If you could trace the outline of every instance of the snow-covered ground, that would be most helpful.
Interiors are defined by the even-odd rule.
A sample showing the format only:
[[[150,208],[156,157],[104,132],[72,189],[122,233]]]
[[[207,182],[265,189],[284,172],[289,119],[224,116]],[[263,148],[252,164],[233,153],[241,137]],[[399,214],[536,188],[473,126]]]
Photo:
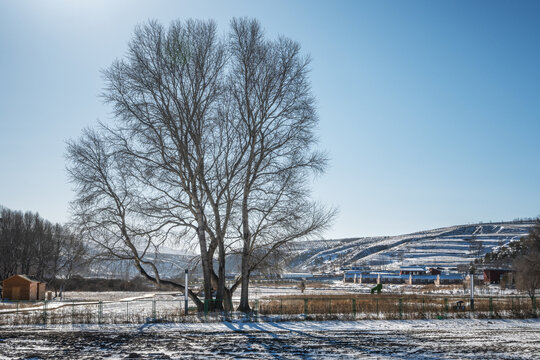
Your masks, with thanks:
[[[359,321],[293,322],[266,323],[240,322],[174,324],[85,326],[44,326],[0,327],[0,359],[24,358],[43,359],[115,359],[136,358],[140,359],[229,358],[277,359],[300,358],[456,359],[537,359],[540,352],[540,320],[461,320]]]
[[[68,311],[73,306],[80,307],[97,308],[100,301],[104,310],[109,311],[117,310],[122,311],[127,308],[133,310],[133,304],[139,303],[139,307],[152,307],[151,302],[155,300],[160,308],[167,305],[172,308],[185,306],[183,293],[166,291],[158,292],[146,292],[110,291],[108,292],[65,292],[62,299],[57,299],[47,302],[47,311],[64,308]],[[267,299],[278,296],[313,295],[348,295],[369,294],[373,284],[364,284],[344,283],[340,281],[324,284],[308,283],[306,289],[302,292],[297,284],[265,285],[250,285],[250,299],[254,301],[258,299]],[[432,286],[397,284],[384,284],[383,293],[396,294],[416,294],[451,295],[469,297],[469,290],[457,285]],[[21,303],[18,310],[15,303],[3,301],[0,305],[0,315],[17,312],[43,311],[43,302],[29,303]],[[526,296],[513,289],[501,289],[498,285],[477,286],[474,293],[478,296],[502,296],[517,295]],[[233,297],[233,302],[240,302],[240,292],[236,291]],[[190,299],[189,301],[190,306],[194,306]]]
[[[400,285],[392,284],[384,285],[383,293],[388,295],[375,303],[369,294],[372,285],[336,282],[329,284],[309,283],[303,294],[297,286],[291,284],[255,286],[250,287],[251,308],[259,310],[261,315],[270,316],[267,320],[303,318],[304,312],[319,320],[340,318],[351,319],[384,318],[388,319],[403,318],[436,318],[442,316],[452,318],[468,317],[468,312],[453,311],[456,303],[461,300],[468,307],[469,292],[458,286],[425,287],[420,285]],[[50,324],[94,324],[168,322],[181,322],[200,321],[197,316],[194,303],[189,299],[190,316],[185,318],[183,293],[173,292],[65,292],[63,300],[54,300],[46,303],[40,302],[17,307],[12,303],[0,303],[0,325],[41,324],[46,322]],[[482,287],[476,289],[477,302],[476,317],[514,318],[530,316],[531,307],[529,298],[522,295],[519,298],[508,292],[501,292],[497,286]],[[218,321],[222,319],[242,317],[242,313],[225,315],[205,316],[204,320]],[[239,304],[239,292],[236,292],[233,301],[234,308]],[[298,300],[299,295],[309,299],[309,304],[305,305],[303,300]],[[342,299],[334,302],[328,301],[329,297]],[[407,296],[412,296],[413,300],[407,300]],[[402,298],[404,306],[400,311]],[[357,299],[354,304],[352,298]]]

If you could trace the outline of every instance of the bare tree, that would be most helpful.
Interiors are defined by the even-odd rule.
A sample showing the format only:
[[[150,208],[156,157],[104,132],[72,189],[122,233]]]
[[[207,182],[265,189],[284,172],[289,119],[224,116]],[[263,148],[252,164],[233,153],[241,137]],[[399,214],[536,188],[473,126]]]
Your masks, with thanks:
[[[218,244],[208,243],[206,206],[208,202],[202,181],[212,164],[207,159],[207,146],[206,137],[214,133],[211,122],[216,101],[222,90],[221,76],[225,61],[225,52],[216,35],[216,27],[214,22],[190,21],[183,24],[175,21],[166,31],[159,23],[153,22],[138,28],[130,45],[128,59],[114,64],[105,73],[107,87],[104,96],[114,107],[116,116],[120,121],[120,126],[113,130],[109,129],[123,157],[131,166],[126,169],[127,175],[145,188],[145,192],[139,195],[139,212],[151,216],[160,228],[165,224],[194,235],[198,241],[204,280],[205,300],[210,301],[212,297],[213,252]]]
[[[535,307],[535,298],[537,290],[540,289],[540,219],[539,219],[526,237],[521,239],[522,246],[521,249],[521,253],[514,260],[513,269],[516,275],[516,284],[517,288],[527,292],[531,299],[533,310]]]
[[[225,47],[217,40],[215,23],[189,20],[185,23],[175,22],[167,30],[155,21],[137,28],[130,44],[127,59],[116,62],[104,72],[106,83],[104,98],[112,105],[118,122],[116,126],[103,126],[99,133],[87,132],[79,142],[70,144],[68,151],[71,162],[70,172],[79,189],[77,217],[80,223],[88,223],[102,214],[92,211],[99,207],[99,202],[86,200],[105,195],[114,209],[108,218],[100,220],[100,226],[115,221],[122,240],[113,238],[108,242],[103,242],[110,234],[95,226],[90,229],[103,232],[98,236],[92,235],[93,240],[102,242],[102,246],[114,248],[111,253],[121,258],[131,258],[144,276],[159,284],[162,280],[155,264],[143,260],[146,249],[140,254],[140,248],[158,250],[159,246],[171,240],[171,235],[183,239],[196,239],[199,245],[200,259],[203,271],[205,300],[212,301],[213,256],[219,244],[219,236],[209,241],[207,237],[209,228],[207,213],[209,205],[219,207],[208,196],[210,178],[217,178],[213,169],[220,162],[208,155],[214,151],[211,140],[216,138],[216,102],[222,92],[222,72],[225,62]],[[112,162],[98,165],[113,166],[114,170],[98,168],[95,161],[87,161],[82,143],[88,144]],[[96,180],[107,184],[96,188],[84,180],[85,172],[93,173]],[[117,243],[129,247],[129,255],[116,249]],[[151,274],[145,270],[143,264],[152,268]]]
[[[60,296],[62,296],[64,289],[72,279],[73,276],[84,272],[89,265],[91,264],[92,260],[88,255],[88,250],[81,237],[77,236],[71,229],[70,227],[64,226],[65,227],[55,226],[55,236],[58,240],[59,256],[54,257],[55,266],[52,268],[55,269],[52,278],[59,282],[59,286]]]
[[[2,254],[0,258],[0,277],[5,278],[18,273],[24,273],[47,282],[50,287],[57,288],[60,277],[65,277],[67,267],[69,267],[71,274],[80,271],[85,261],[86,250],[79,238],[71,233],[68,226],[52,223],[42,218],[38,213],[15,211],[0,207],[0,250]]]
[[[325,156],[313,149],[316,142],[314,134],[317,118],[308,78],[309,58],[301,56],[299,44],[282,37],[275,41],[266,40],[258,22],[247,19],[234,19],[231,23],[229,46],[231,50],[232,70],[230,85],[237,120],[244,133],[248,146],[241,175],[241,194],[240,212],[241,216],[242,262],[241,276],[242,282],[240,311],[250,311],[248,292],[250,274],[269,254],[291,240],[312,235],[326,228],[334,214],[309,200],[309,189],[307,185],[311,175],[322,172],[326,163]],[[265,249],[262,256],[256,256],[256,249]]]
[[[517,258],[514,263],[514,270],[516,274],[516,287],[520,290],[526,291],[529,296],[530,297],[534,307],[536,293],[540,288],[540,252],[535,252],[530,254],[524,255]]]
[[[155,263],[148,259],[148,254],[159,252],[160,247],[175,241],[197,245],[204,278],[204,300],[217,309],[223,308],[222,300],[230,309],[232,293],[242,284],[241,311],[249,311],[248,290],[250,273],[269,260],[287,242],[319,233],[328,226],[334,213],[310,200],[308,184],[313,175],[323,172],[326,162],[325,156],[314,150],[317,119],[308,79],[309,59],[301,56],[299,44],[284,38],[273,41],[265,41],[257,21],[233,20],[228,42],[217,38],[215,23],[199,21],[175,22],[167,29],[154,21],[137,28],[125,59],[116,62],[104,72],[106,83],[104,98],[114,109],[116,125],[100,125],[99,130],[86,130],[81,139],[68,144],[69,171],[78,191],[73,212],[84,234],[114,257],[132,261],[142,275],[158,284],[164,282]],[[242,275],[229,289],[225,285],[225,262],[227,253],[234,253],[240,250],[242,257]],[[189,293],[200,309],[203,304],[194,293]],[[217,274],[213,264],[217,254]]]

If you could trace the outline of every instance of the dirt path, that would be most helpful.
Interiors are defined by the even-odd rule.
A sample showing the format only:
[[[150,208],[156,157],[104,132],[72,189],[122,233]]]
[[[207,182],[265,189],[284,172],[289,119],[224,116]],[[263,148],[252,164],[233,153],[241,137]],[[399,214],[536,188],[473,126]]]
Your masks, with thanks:
[[[83,301],[58,301],[54,300],[54,301],[47,302],[47,310],[49,311],[59,309],[64,307],[93,305],[97,305],[100,301],[99,300]],[[170,292],[168,293],[150,293],[142,295],[131,297],[124,298],[116,300],[104,300],[100,302],[103,304],[116,304],[146,299],[151,299],[159,295],[175,295],[179,292]],[[0,314],[10,314],[26,312],[39,311],[43,311],[43,302],[38,305],[29,307],[25,307],[4,309],[0,309]]]

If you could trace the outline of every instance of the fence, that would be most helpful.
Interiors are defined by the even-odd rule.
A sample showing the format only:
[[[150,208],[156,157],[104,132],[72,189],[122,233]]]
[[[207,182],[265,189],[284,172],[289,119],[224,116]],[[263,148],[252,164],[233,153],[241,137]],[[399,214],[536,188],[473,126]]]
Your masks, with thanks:
[[[252,313],[248,315],[238,312],[209,312],[207,304],[202,312],[197,313],[196,307],[190,307],[188,316],[184,313],[184,299],[166,299],[160,298],[123,301],[71,302],[4,303],[0,315],[0,325],[43,324],[135,324],[165,322],[191,322],[220,321],[244,318],[251,320],[278,320],[311,319],[315,320],[334,319],[352,320],[357,319],[400,319],[467,318],[473,316],[477,318],[525,318],[537,316],[536,299],[533,303],[529,297],[475,297],[474,312],[469,305],[469,298],[465,297],[416,296],[412,295],[401,296],[380,294],[369,296],[319,296],[263,298],[251,301]],[[239,303],[233,302],[235,308]]]
[[[434,296],[418,296],[375,295],[354,297],[338,296],[330,297],[326,296],[312,297],[284,297],[260,302],[259,315],[271,315],[275,314],[283,316],[297,314],[302,314],[306,317],[317,319],[321,318],[370,319],[419,319],[442,318],[463,318],[473,316],[479,318],[524,318],[537,316],[536,299],[532,303],[530,297],[475,297],[474,310],[470,309],[470,298],[451,296],[446,297]]]

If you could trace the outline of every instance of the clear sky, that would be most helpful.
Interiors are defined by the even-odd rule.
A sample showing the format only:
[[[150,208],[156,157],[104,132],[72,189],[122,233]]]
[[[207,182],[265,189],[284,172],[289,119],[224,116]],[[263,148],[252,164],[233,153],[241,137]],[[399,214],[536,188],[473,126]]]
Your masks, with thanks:
[[[68,202],[74,197],[65,170],[65,140],[78,137],[82,128],[110,118],[110,111],[98,96],[104,83],[99,73],[116,59],[123,56],[135,26],[152,18],[166,24],[177,18],[215,19],[224,33],[232,16],[246,16],[259,18],[269,37],[281,34],[298,41],[313,59],[311,77],[320,115],[320,144],[331,156],[331,167],[314,184],[314,197],[341,210],[327,238],[398,234],[436,227],[480,221],[496,221],[540,215],[540,1],[214,1],[142,1],[70,0],[48,1],[0,0],[0,204],[12,209],[37,211],[48,220],[62,222],[68,220]]]

